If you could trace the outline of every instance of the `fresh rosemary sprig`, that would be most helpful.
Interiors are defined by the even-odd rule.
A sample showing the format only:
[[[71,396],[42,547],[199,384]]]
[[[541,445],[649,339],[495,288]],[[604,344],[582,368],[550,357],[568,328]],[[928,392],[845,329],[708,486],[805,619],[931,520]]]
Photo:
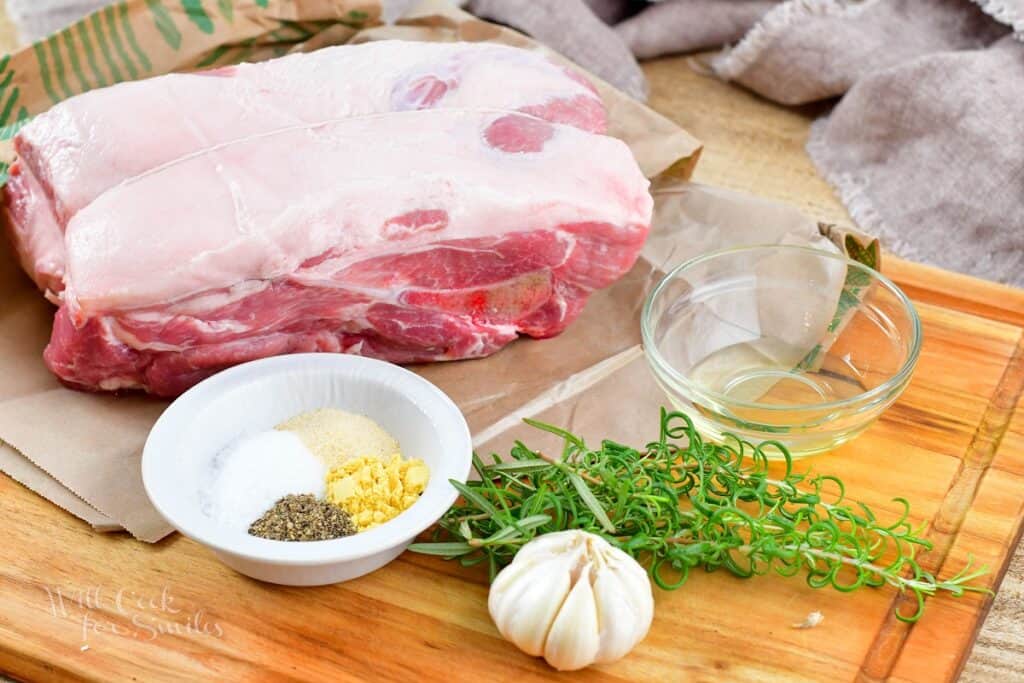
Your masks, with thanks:
[[[462,497],[440,520],[432,542],[413,544],[410,550],[459,560],[465,567],[487,562],[492,579],[523,545],[539,534],[566,529],[583,529],[600,535],[644,563],[657,586],[669,590],[682,586],[693,567],[724,568],[743,578],[774,572],[788,577],[803,572],[809,585],[851,591],[860,587],[889,585],[912,594],[918,603],[913,615],[895,615],[908,623],[921,617],[925,597],[944,591],[959,597],[968,591],[989,592],[969,582],[986,573],[986,568],[972,570],[971,562],[957,575],[941,581],[923,569],[915,558],[917,551],[932,546],[909,521],[908,501],[896,498],[903,512],[895,522],[882,523],[864,503],[846,503],[843,483],[834,476],[793,473],[791,456],[783,445],[772,440],[756,446],[732,436],[726,444],[704,443],[687,415],[662,409],[660,437],[641,451],[607,440],[593,451],[578,437],[554,426],[527,420],[530,425],[565,439],[561,458],[551,458],[516,442],[507,461],[494,454],[492,464],[485,464],[475,454],[472,462],[481,479],[463,484],[452,480]],[[782,456],[785,469],[780,479],[769,476],[768,453]]]

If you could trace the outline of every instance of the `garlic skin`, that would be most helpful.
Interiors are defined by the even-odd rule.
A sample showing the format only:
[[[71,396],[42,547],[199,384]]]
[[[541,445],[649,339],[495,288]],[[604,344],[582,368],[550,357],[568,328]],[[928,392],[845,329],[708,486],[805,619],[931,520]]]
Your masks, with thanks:
[[[653,596],[647,573],[634,559],[599,536],[578,529],[542,535],[528,543],[517,553],[512,563],[500,572],[491,586],[488,603],[490,614],[501,635],[528,654],[543,657],[553,668],[564,671],[581,669],[591,664],[618,660],[634,648],[647,635],[653,615]]]

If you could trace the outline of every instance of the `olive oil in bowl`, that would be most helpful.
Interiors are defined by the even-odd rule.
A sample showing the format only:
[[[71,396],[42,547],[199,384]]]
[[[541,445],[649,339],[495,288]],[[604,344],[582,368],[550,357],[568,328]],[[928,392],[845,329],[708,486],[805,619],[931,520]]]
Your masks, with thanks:
[[[857,436],[892,403],[906,385],[918,354],[920,329],[916,314],[904,295],[889,281],[867,267],[836,254],[799,247],[773,246],[724,251],[701,257],[679,267],[655,288],[644,307],[643,322],[645,353],[656,378],[676,407],[692,414],[699,430],[714,439],[725,439],[729,433],[747,441],[778,440],[796,457],[829,450]]]

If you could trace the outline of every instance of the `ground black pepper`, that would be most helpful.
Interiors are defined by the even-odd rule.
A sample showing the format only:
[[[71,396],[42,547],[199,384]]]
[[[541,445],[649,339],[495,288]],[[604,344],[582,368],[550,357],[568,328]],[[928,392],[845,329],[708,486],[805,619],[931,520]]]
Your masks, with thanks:
[[[339,507],[309,494],[296,495],[290,494],[280,499],[266,512],[249,527],[248,534],[272,540],[289,541],[312,541],[333,539],[354,534],[358,530],[348,513]]]

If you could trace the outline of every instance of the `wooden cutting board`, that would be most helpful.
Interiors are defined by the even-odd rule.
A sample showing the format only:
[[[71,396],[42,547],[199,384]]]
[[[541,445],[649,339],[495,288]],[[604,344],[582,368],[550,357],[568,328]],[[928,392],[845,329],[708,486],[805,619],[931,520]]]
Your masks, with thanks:
[[[0,554],[0,668],[21,679],[202,680],[362,679],[501,680],[555,676],[543,663],[521,654],[497,635],[486,613],[486,577],[440,560],[409,554],[370,576],[332,587],[294,589],[262,584],[233,573],[196,544],[178,535],[152,547],[121,535],[101,535],[5,477],[0,477]],[[883,508],[892,495],[909,497],[936,546],[923,562],[942,576],[958,570],[969,553],[993,569],[985,584],[995,587],[1021,531],[1024,508],[1024,293],[888,258],[886,270],[913,297],[922,318],[925,338],[919,366],[905,395],[864,436],[836,452],[804,463],[842,477],[849,492]],[[799,579],[765,578],[740,580],[724,573],[697,573],[681,591],[657,594],[656,616],[650,636],[625,660],[567,677],[590,680],[624,680],[951,681],[961,668],[990,600],[981,596],[929,599],[926,616],[912,627],[891,617],[897,596],[889,590],[862,590],[852,594],[812,589]],[[825,621],[810,631],[791,627],[813,611],[823,612]]]
[[[0,671],[29,680],[342,680],[371,679],[482,681],[555,677],[551,671],[499,639],[487,615],[485,577],[438,560],[408,554],[373,575],[331,588],[291,589],[261,584],[229,571],[202,548],[178,535],[152,547],[121,535],[101,535],[0,474],[0,652]],[[925,343],[914,381],[897,405],[855,443],[806,464],[842,476],[850,492],[882,507],[895,494],[908,496],[937,546],[926,562],[943,576],[958,569],[969,552],[993,569],[986,583],[995,587],[1022,529],[1024,497],[1024,293],[886,257],[885,270],[915,299],[924,324]],[[952,681],[957,676],[990,601],[983,596],[930,599],[926,616],[911,628],[892,619],[893,592],[867,589],[849,595],[809,588],[799,579],[764,578],[745,581],[723,574],[697,574],[676,593],[658,593],[655,623],[648,639],[624,661],[560,678],[584,680],[784,681]],[[707,142],[696,179],[789,201],[826,220],[844,221],[843,212],[801,152],[809,113],[780,108],[689,70],[684,58],[645,64],[652,87],[651,103]],[[826,621],[810,631],[791,628],[811,611],[822,611]]]

